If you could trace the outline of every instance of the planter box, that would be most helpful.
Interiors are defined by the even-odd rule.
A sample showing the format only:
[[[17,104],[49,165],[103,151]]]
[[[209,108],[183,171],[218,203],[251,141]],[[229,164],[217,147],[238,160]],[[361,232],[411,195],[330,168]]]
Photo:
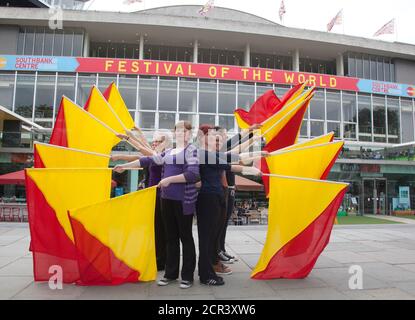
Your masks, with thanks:
[[[395,216],[410,216],[415,215],[415,211],[411,210],[406,210],[408,211],[392,211],[392,215]]]

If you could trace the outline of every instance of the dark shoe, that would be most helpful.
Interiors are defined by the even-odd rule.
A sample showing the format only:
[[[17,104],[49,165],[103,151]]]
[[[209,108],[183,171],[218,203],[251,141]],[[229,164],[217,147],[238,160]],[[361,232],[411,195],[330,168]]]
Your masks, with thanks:
[[[235,262],[239,260],[235,257],[231,255],[225,251],[222,252],[224,256],[234,261]]]
[[[176,281],[175,279],[171,279],[163,278],[159,280],[157,284],[159,285],[157,286],[166,286]]]
[[[224,264],[233,264],[234,260],[229,258],[229,257],[224,254],[224,252],[220,252],[218,255],[219,259],[219,261],[223,263]]]
[[[190,281],[182,280],[180,284],[180,288],[183,289],[187,289],[193,286],[193,281]]]
[[[200,283],[204,285],[213,286],[221,286],[225,284],[225,283],[221,277],[218,277],[214,279],[209,279],[205,281],[200,280]]]

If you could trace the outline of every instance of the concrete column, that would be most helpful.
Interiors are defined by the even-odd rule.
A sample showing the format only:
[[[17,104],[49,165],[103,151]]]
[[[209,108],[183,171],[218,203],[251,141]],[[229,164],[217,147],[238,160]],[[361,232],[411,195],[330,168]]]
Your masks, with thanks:
[[[339,76],[344,76],[344,59],[343,54],[339,54],[336,58],[336,74]]]
[[[295,49],[293,53],[292,58],[293,71],[298,72],[300,71],[300,56],[299,49]]]
[[[193,63],[198,63],[198,50],[199,44],[198,40],[195,40],[193,46]]]
[[[244,66],[246,67],[250,67],[250,63],[251,53],[250,44],[247,44],[245,48],[244,57]]]
[[[90,40],[89,33],[85,32],[84,35],[84,42],[83,53],[83,57],[89,57],[90,53]]]
[[[144,36],[142,35],[140,35],[139,52],[139,59],[142,60],[144,59]]]

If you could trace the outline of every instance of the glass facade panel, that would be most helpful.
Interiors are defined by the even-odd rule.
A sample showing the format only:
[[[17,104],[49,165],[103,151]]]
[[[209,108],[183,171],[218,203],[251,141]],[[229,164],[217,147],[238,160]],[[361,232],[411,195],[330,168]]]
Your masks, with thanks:
[[[137,92],[138,78],[134,76],[132,77],[120,76],[119,79],[119,85],[118,87],[124,101],[126,105],[129,110],[136,110],[137,96]]]
[[[326,92],[327,106],[327,120],[329,120],[340,121],[341,113],[341,105],[340,92],[336,92],[328,91]]]
[[[196,80],[180,79],[179,102],[179,111],[192,112],[197,112],[197,82]]]
[[[322,90],[317,90],[312,100],[311,100],[309,108],[310,108],[310,118],[313,119],[324,120],[325,114],[325,110],[324,91]]]
[[[155,113],[153,112],[140,112],[139,115],[138,124],[139,122],[139,127],[143,129],[155,129]]]
[[[308,138],[308,122],[307,120],[303,120],[300,133],[300,137],[307,138]]]
[[[41,121],[45,119],[53,119],[54,98],[55,88],[56,75],[38,75],[37,82],[36,92],[35,109],[35,122]]]
[[[234,131],[234,116],[219,116],[219,126],[228,130],[229,131]]]
[[[371,100],[371,95],[359,94],[358,97],[358,107],[359,115],[358,113],[359,121],[359,141],[372,141],[372,123]]]
[[[198,53],[198,63],[219,64],[232,65],[243,66],[244,53],[242,52],[225,50],[215,49],[211,49],[199,48]]]
[[[117,76],[115,75],[110,75],[104,74],[106,75],[99,74],[98,81],[98,88],[103,94],[112,82],[113,83],[117,84]]]
[[[344,126],[344,137],[342,137],[346,140],[356,140],[356,124],[354,123],[345,123]]]
[[[255,89],[254,85],[250,85],[246,84],[238,83],[238,98],[237,107],[242,109],[249,110],[254,102],[255,102]]]
[[[390,96],[387,100],[387,110],[388,110],[387,114],[388,120],[387,118],[388,128],[388,142],[391,143],[400,143],[400,126],[399,103],[399,99],[397,98],[390,98]]]
[[[7,108],[11,110],[13,106],[14,84],[15,86],[15,74],[0,74],[0,105]]]
[[[216,125],[215,121],[215,117],[214,115],[210,115],[200,114],[199,117],[199,125],[207,124],[212,125]]]
[[[373,96],[373,115],[374,137],[374,142],[386,142],[386,111],[385,113],[386,108],[385,97],[383,96]]]
[[[391,59],[387,57],[375,56],[369,56],[365,54],[355,53],[348,53],[347,58],[347,76],[353,77],[369,79],[381,81],[393,82],[395,81],[394,68],[394,63]]]
[[[63,48],[64,34],[62,30],[57,30],[56,29],[54,38],[53,55],[56,56],[62,56]]]
[[[32,119],[34,91],[35,81],[35,75],[28,75],[18,74],[17,77],[16,95],[15,108],[15,112],[20,115],[28,119]]]
[[[77,97],[76,102],[79,106],[83,107],[86,103],[89,97],[92,86],[96,85],[96,74],[92,74],[88,76],[84,75],[78,77],[77,93]]]
[[[43,53],[44,40],[44,36],[45,30],[42,28],[37,28],[35,32],[35,36],[34,49],[33,54],[36,55],[42,55]]]
[[[176,114],[174,113],[164,113],[160,112],[159,115],[159,129],[168,129],[170,130],[174,128],[176,121]]]
[[[57,115],[57,111],[59,107],[62,96],[65,96],[73,101],[75,101],[75,85],[76,79],[75,75],[72,75],[58,74],[57,87],[56,100],[55,104],[56,112],[55,114]]]
[[[320,136],[324,134],[324,122],[322,121],[311,121],[310,123],[311,137],[315,137]]]
[[[219,101],[218,112],[222,114],[233,114],[233,113],[236,108],[236,84],[220,83],[219,84]]]
[[[208,82],[200,81],[199,84],[199,112],[208,113],[216,113],[216,100],[217,86],[216,81],[214,82]]]
[[[66,32],[64,35],[63,53],[63,56],[71,56],[72,54],[72,48],[73,36],[73,32]]]
[[[414,127],[413,106],[413,101],[410,99],[403,99],[402,97],[401,101],[402,119],[402,143],[411,142],[415,140],[414,133]]]
[[[182,121],[189,121],[195,129],[197,126],[196,119],[197,121],[197,115],[195,114],[180,113],[179,116],[179,120]]]
[[[357,106],[356,98],[356,94],[354,93],[350,93],[344,92],[342,93],[343,113],[343,120],[346,122],[357,122],[356,113],[356,104]]]
[[[49,56],[53,54],[53,41],[54,35],[52,31],[46,30],[44,41],[44,46],[43,55],[45,56]]]
[[[159,100],[159,110],[168,111],[176,111],[177,109],[177,90],[178,80],[164,80],[160,79]]]
[[[139,109],[142,110],[151,110],[155,111],[157,107],[157,79],[153,79],[145,78],[140,77],[139,82]]]
[[[340,122],[328,122],[327,125],[327,132],[334,132],[335,136],[335,138],[340,138]]]
[[[257,99],[259,98],[268,91],[271,90],[273,90],[273,86],[271,85],[257,85],[256,89],[257,91]]]
[[[25,37],[24,54],[27,55],[33,55],[34,47],[35,33],[35,29],[33,28],[26,28],[25,33]]]

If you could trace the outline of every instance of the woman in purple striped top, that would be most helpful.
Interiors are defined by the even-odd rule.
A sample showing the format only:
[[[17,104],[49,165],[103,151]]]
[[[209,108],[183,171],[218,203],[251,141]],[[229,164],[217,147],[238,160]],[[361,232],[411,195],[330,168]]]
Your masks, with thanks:
[[[159,184],[161,191],[161,203],[162,217],[164,222],[167,240],[167,254],[165,272],[163,279],[159,280],[158,285],[165,286],[171,283],[177,279],[179,275],[180,253],[180,240],[183,248],[183,258],[180,287],[184,289],[192,286],[196,261],[196,255],[194,242],[192,233],[193,217],[196,209],[197,191],[195,183],[200,180],[198,151],[196,147],[190,143],[192,136],[192,125],[186,121],[179,121],[174,128],[174,134],[176,142],[176,148],[167,150],[159,155],[141,158],[142,159],[123,165],[117,166],[114,170],[121,170],[134,167],[146,166],[148,162],[163,166],[163,172],[162,179]]]

